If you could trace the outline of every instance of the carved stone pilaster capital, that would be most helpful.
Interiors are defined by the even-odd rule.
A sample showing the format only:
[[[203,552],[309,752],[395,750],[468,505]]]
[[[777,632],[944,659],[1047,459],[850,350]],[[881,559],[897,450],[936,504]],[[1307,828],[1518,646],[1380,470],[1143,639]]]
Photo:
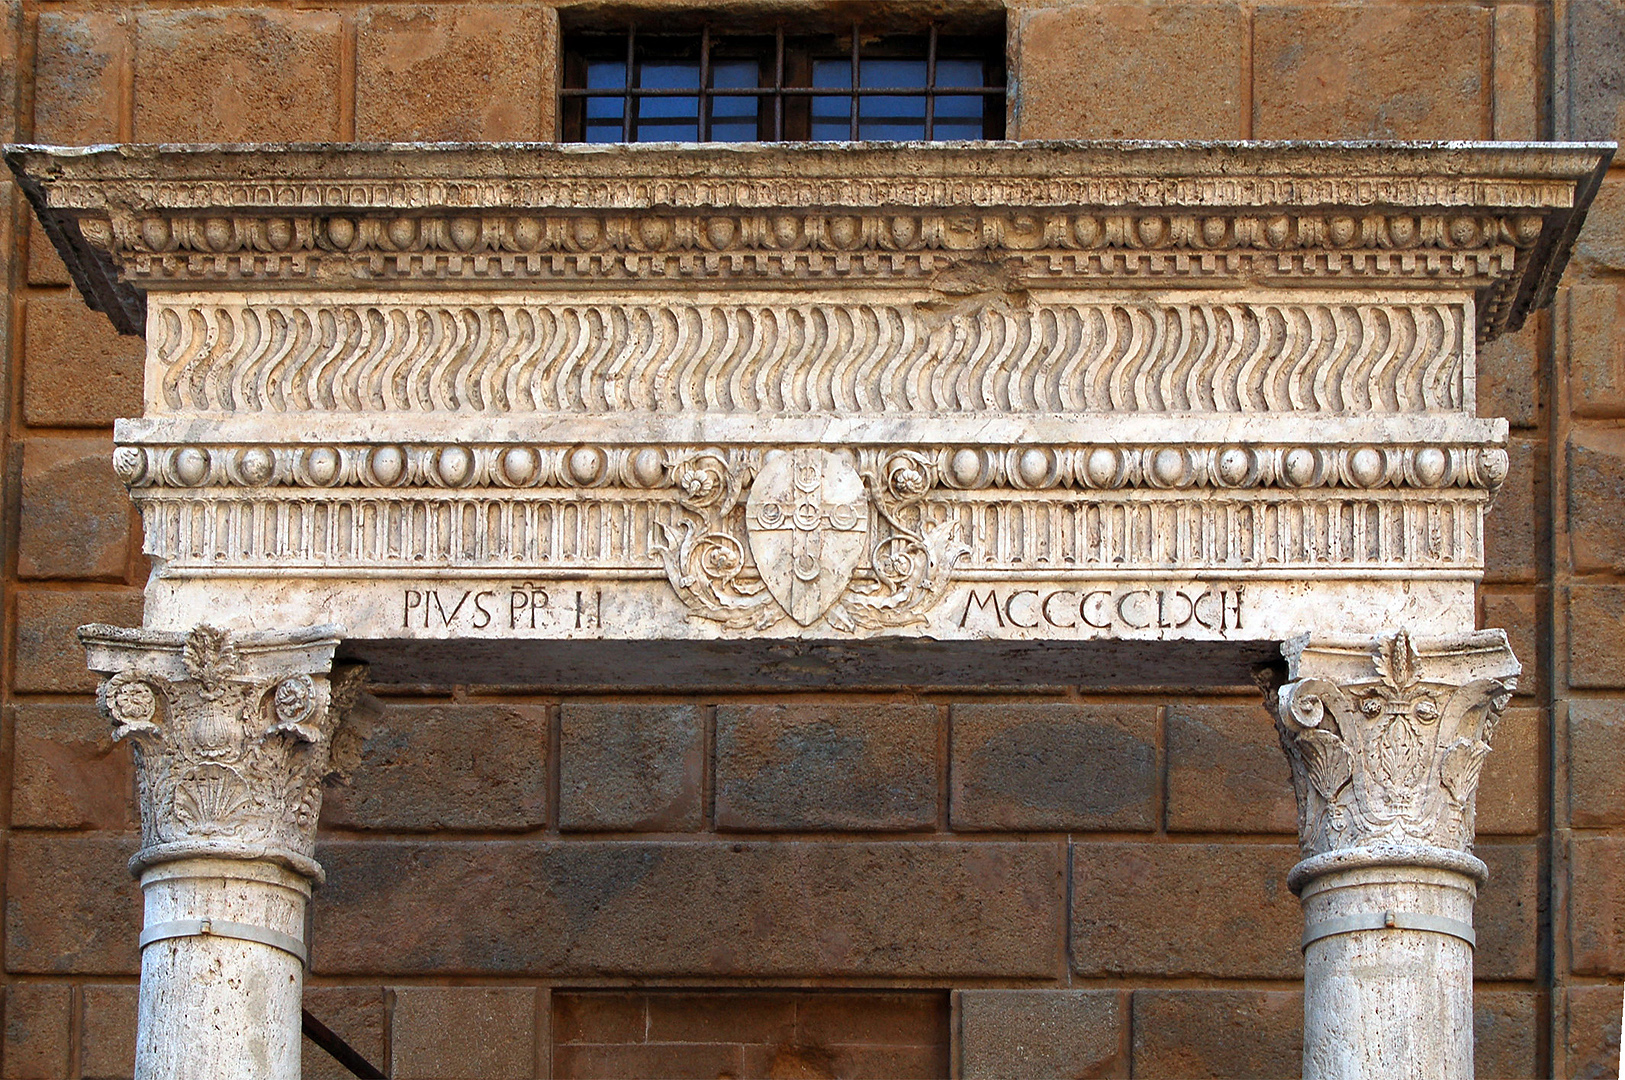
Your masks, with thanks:
[[[1521,669],[1500,629],[1447,638],[1416,639],[1403,630],[1378,639],[1344,640],[1305,636],[1284,644],[1288,680],[1269,695],[1282,746],[1290,764],[1298,805],[1301,849],[1306,857],[1338,851],[1419,846],[1469,852],[1473,843],[1476,788],[1495,726],[1514,689]]]
[[[116,738],[134,744],[143,844],[130,863],[133,872],[167,860],[204,856],[271,860],[319,881],[323,873],[312,855],[323,779],[331,770],[332,739],[346,709],[360,694],[363,668],[332,665],[340,630],[328,625],[280,633],[233,633],[204,625],[183,633],[89,625],[78,630],[92,670],[104,675],[97,701]]]

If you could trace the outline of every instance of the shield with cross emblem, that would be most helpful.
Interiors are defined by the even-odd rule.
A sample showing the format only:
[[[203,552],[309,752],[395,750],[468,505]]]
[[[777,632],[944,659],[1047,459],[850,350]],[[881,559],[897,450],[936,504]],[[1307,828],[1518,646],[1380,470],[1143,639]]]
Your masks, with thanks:
[[[869,515],[863,481],[849,454],[808,448],[768,453],[753,484],[746,505],[746,529],[756,566],[769,592],[801,626],[810,626],[820,618],[844,592],[865,551]]]

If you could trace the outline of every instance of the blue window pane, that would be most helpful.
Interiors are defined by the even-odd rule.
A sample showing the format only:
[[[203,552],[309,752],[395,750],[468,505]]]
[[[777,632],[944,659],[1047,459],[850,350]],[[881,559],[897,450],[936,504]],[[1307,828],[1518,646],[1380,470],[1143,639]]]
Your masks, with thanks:
[[[622,113],[624,101],[619,97],[605,98],[589,97],[584,100],[585,108],[585,141],[591,143],[619,142],[622,137]],[[587,66],[586,89],[625,89],[625,63],[618,61],[604,62],[590,62]]]
[[[978,140],[984,137],[983,115],[984,99],[972,96],[939,96],[936,100],[933,137],[939,140]]]
[[[638,103],[636,141],[696,141],[698,137],[698,97],[643,97]],[[646,89],[699,89],[699,68],[697,63],[644,63],[639,70],[639,87]]]
[[[851,100],[849,95],[837,96],[816,96],[811,99],[811,138],[815,141],[837,141],[850,139],[850,123],[849,112]],[[813,88],[850,89],[851,66],[848,60],[816,60],[813,65]]]
[[[980,87],[984,78],[982,63],[976,60],[956,60],[944,59],[937,62],[937,87],[942,88],[965,87]]]
[[[711,125],[710,136],[713,141],[736,142],[755,141],[758,136],[758,99],[750,96],[723,96],[711,98]],[[712,88],[717,89],[748,89],[757,87],[758,65],[753,61],[725,61],[711,64]]]
[[[864,139],[889,140],[916,140],[924,138],[925,97],[921,95],[862,98],[860,116],[860,137]],[[859,69],[862,88],[901,89],[925,87],[927,68],[925,61],[879,59],[862,61]]]

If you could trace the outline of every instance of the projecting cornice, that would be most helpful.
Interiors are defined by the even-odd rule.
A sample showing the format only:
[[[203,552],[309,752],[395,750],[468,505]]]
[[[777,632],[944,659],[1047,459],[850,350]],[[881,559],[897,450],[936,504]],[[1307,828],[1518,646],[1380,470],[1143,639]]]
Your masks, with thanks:
[[[932,290],[945,299],[1080,285],[1134,289],[1323,285],[1352,281],[1379,288],[1471,290],[1481,342],[1522,324],[1529,311],[1549,302],[1572,242],[1614,149],[1606,144],[1158,143],[1047,143],[575,147],[547,144],[459,145],[11,148],[6,154],[86,299],[126,333],[144,333],[147,292],[157,290],[375,287],[628,289],[870,287]]]

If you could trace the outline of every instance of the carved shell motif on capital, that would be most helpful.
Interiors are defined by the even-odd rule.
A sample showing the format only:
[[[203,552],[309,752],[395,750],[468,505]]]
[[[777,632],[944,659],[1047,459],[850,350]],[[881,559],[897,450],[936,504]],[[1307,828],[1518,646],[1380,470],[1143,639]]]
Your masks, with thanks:
[[[282,678],[248,677],[231,634],[202,625],[186,636],[182,656],[187,679],[172,679],[137,665],[105,679],[98,690],[98,706],[112,724],[114,738],[134,744],[143,841],[135,865],[198,855],[274,859],[306,874],[319,874],[313,858],[314,838],[336,715],[327,676],[295,673]]]
[[[1515,677],[1485,678],[1456,683],[1429,677],[1412,637],[1403,630],[1374,644],[1370,677],[1338,682],[1308,677],[1280,687],[1273,707],[1281,743],[1290,764],[1299,809],[1300,843],[1305,856],[1348,848],[1420,844],[1470,852],[1473,844],[1476,789],[1494,729],[1516,686]]]

